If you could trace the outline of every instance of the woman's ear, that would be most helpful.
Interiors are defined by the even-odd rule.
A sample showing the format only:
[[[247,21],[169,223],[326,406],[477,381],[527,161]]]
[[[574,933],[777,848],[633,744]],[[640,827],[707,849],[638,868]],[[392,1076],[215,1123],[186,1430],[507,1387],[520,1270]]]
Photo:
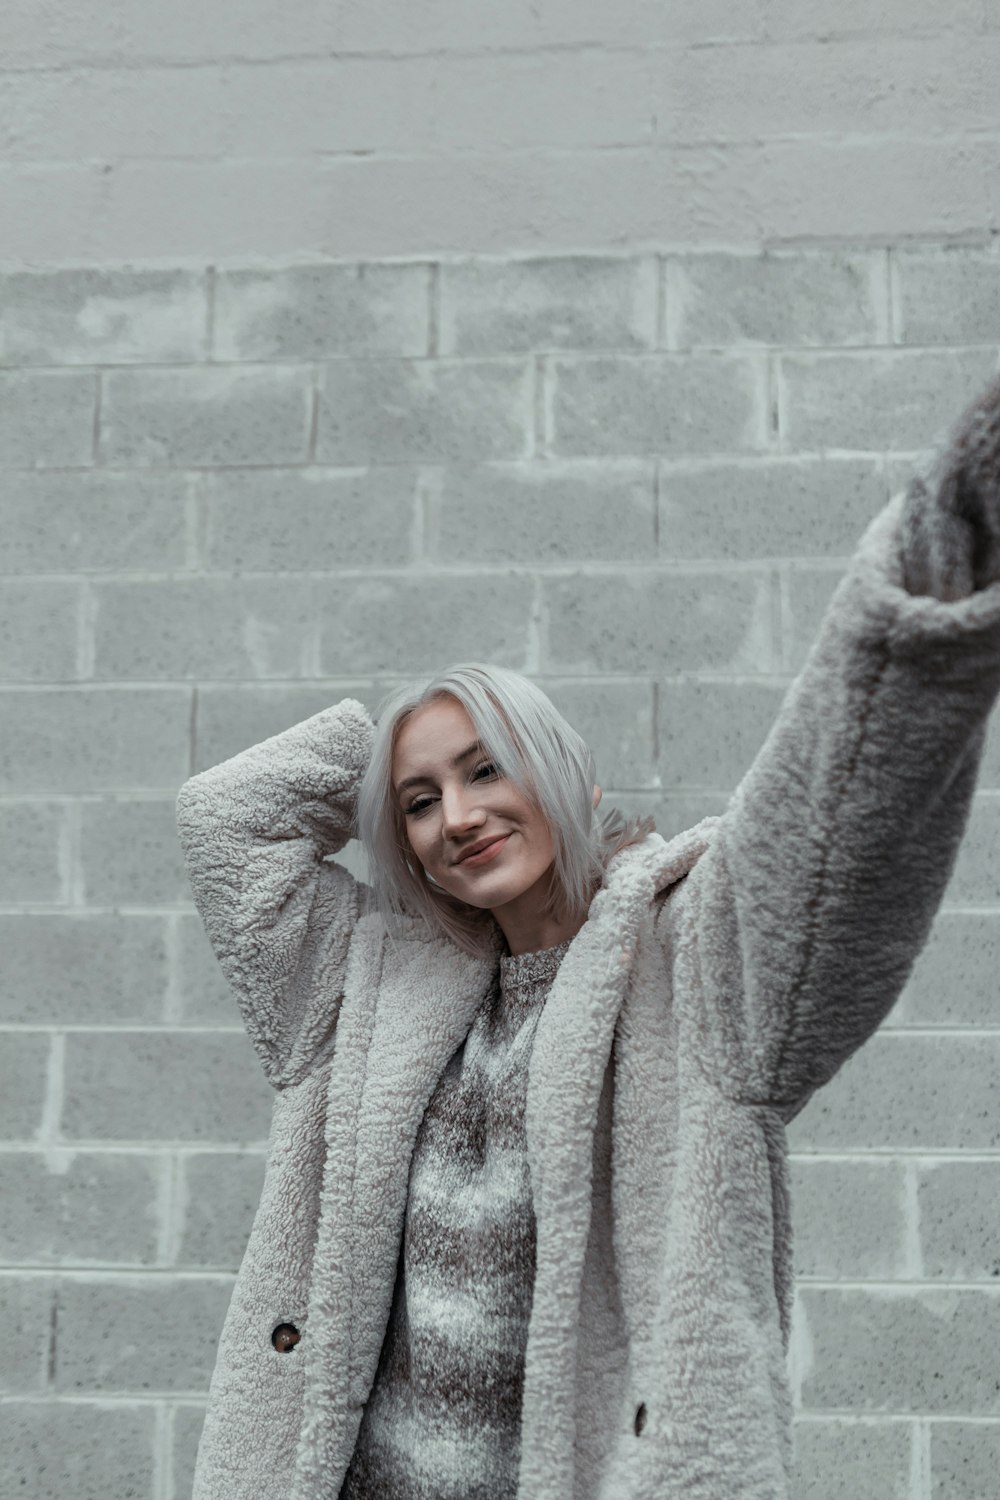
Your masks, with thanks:
[[[602,791],[599,785],[595,784],[593,790],[592,805],[595,811],[602,797]]]

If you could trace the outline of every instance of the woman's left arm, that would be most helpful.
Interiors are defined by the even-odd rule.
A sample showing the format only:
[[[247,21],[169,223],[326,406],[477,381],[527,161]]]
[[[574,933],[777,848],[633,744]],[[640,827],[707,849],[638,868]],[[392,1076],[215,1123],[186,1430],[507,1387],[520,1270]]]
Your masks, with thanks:
[[[788,1120],[874,1031],[897,999],[927,935],[951,873],[975,788],[987,722],[1000,685],[1000,378],[966,412],[928,482],[916,480],[872,521],[834,595],[806,664],[788,691],[771,732],[715,829],[710,845],[661,912],[686,997],[696,997],[695,1044],[705,1070],[730,1098],[777,1106]]]

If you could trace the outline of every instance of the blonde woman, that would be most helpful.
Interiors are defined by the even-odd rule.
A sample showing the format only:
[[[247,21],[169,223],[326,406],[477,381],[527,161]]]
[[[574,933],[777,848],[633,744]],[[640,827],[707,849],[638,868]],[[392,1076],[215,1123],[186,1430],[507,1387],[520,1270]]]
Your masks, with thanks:
[[[590,750],[535,684],[508,670],[468,663],[393,695],[374,717],[349,698],[185,782],[177,818],[198,909],[276,1097],[264,1188],[223,1330],[196,1470],[194,1500],[790,1500],[791,1409],[786,1370],[793,1279],[784,1127],[887,1016],[929,931],[963,835],[1000,668],[1000,381],[967,412],[929,481],[916,480],[869,525],[765,744],[724,811],[667,842],[646,822],[597,814],[600,791]],[[330,859],[356,831],[369,856],[370,885]]]

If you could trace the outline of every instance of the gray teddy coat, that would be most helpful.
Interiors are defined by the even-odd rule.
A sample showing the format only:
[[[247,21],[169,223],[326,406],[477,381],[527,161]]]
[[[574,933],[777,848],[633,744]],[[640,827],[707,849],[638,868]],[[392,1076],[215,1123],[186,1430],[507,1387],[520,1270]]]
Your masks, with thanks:
[[[616,856],[564,958],[539,1020],[529,1071],[525,1128],[537,1233],[537,1268],[526,1353],[518,1496],[536,1500],[790,1500],[792,1406],[786,1368],[793,1285],[785,1126],[887,1016],[930,930],[968,817],[988,716],[1000,686],[1000,583],[949,604],[904,590],[900,495],[868,527],[766,741],[725,811],[667,842],[656,833]],[[355,795],[374,729],[362,704],[348,698],[185,782],[176,801],[178,826],[196,905],[275,1097],[264,1187],[224,1324],[195,1471],[194,1500],[335,1500],[351,1457],[390,1312],[413,1146],[426,1104],[484,997],[498,954],[473,959],[411,918],[397,946],[351,873],[331,859],[351,836]]]

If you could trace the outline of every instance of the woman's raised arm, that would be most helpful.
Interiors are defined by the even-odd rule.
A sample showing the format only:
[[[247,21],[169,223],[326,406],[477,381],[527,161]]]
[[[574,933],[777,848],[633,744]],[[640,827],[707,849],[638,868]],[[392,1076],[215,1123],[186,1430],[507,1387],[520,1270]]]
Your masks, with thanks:
[[[197,909],[221,967],[237,997],[246,1028],[269,1082],[279,1089],[299,1080],[330,1051],[340,1006],[347,949],[360,908],[361,888],[347,869],[323,858],[339,851],[352,836],[357,789],[369,759],[375,729],[362,703],[348,698],[190,778],[180,789],[176,803],[177,828]]]
[[[678,993],[697,996],[697,1013],[685,1018],[705,1070],[730,1097],[777,1106],[788,1120],[871,1034],[891,1009],[926,938],[951,873],[970,809],[989,715],[1000,685],[1000,380],[967,411],[928,483],[917,480],[871,522],[828,608],[807,663],[789,690],[769,735],[721,819],[710,846],[659,916],[689,982]]]

